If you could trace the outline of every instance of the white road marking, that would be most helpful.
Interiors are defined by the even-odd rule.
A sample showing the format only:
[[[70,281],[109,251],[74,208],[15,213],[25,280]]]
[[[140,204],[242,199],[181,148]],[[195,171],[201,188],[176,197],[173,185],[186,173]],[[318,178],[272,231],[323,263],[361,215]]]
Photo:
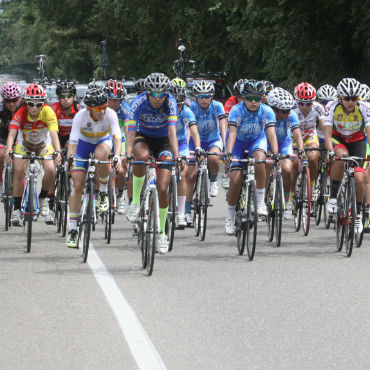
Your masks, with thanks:
[[[118,321],[133,356],[139,368],[145,370],[155,370],[159,369],[163,370],[167,368],[136,315],[134,311],[120,290],[115,280],[98,255],[93,245],[90,243],[88,259],[88,263],[93,273]]]

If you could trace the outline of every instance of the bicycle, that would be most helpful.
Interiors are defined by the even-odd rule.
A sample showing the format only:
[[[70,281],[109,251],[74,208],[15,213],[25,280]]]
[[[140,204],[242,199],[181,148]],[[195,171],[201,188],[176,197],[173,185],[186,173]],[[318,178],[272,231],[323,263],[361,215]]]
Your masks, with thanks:
[[[110,164],[112,161],[103,161],[95,159],[94,154],[90,154],[88,159],[78,159],[79,162],[88,162],[88,169],[86,175],[80,218],[78,226],[78,233],[77,248],[80,249],[80,241],[83,233],[83,246],[82,250],[83,256],[83,262],[86,263],[88,255],[90,240],[90,235],[97,218],[96,213],[96,202],[94,194],[95,185],[95,181],[96,165],[101,164]]]
[[[159,165],[173,166],[175,164],[169,160],[161,161],[156,160],[155,158],[150,157],[145,161],[133,161],[133,165],[146,165],[146,171],[145,178],[141,194],[138,228],[138,243],[140,247],[142,258],[142,267],[147,270],[148,277],[152,275],[154,264],[154,259],[156,247],[156,238],[160,231],[160,226],[159,222],[160,218],[159,211],[159,203],[156,185],[157,174],[156,171]]]
[[[21,210],[23,221],[23,225],[27,230],[27,253],[30,253],[31,248],[32,236],[32,224],[34,217],[36,220],[39,215],[39,208],[37,190],[37,180],[36,165],[35,161],[52,160],[55,158],[55,152],[53,156],[38,156],[33,152],[28,152],[26,155],[16,154],[11,150],[9,153],[10,158],[22,159],[29,160],[28,168],[26,178],[22,200]]]
[[[5,164],[4,175],[3,177],[4,181],[3,186],[2,201],[4,204],[5,226],[5,231],[8,231],[11,224],[10,220],[12,211],[13,211],[13,193],[12,189],[13,185],[13,163],[9,163],[11,164]]]
[[[270,174],[269,181],[267,186],[265,198],[265,202],[267,206],[268,214],[266,220],[268,228],[268,239],[271,243],[273,240],[275,235],[276,246],[279,247],[281,243],[281,237],[283,213],[285,209],[285,203],[283,183],[282,174],[282,170],[279,162],[284,159],[287,159],[291,157],[289,154],[284,155],[279,153],[271,162],[273,163],[273,167]],[[273,155],[267,155],[267,157],[273,158]]]
[[[311,212],[311,194],[310,173],[308,165],[308,159],[303,157],[300,161],[299,169],[294,191],[294,196],[293,201],[294,207],[293,209],[295,229],[298,233],[302,224],[302,228],[304,236],[307,236],[309,232]]]
[[[247,244],[247,252],[249,261],[252,261],[254,258],[256,246],[258,217],[257,208],[256,183],[255,180],[254,164],[265,163],[267,162],[264,160],[256,160],[252,157],[248,157],[250,151],[246,150],[244,152],[244,159],[231,159],[231,162],[242,164],[242,170],[243,180],[239,199],[236,205],[235,214],[235,233],[237,240],[237,246],[239,255],[244,255],[245,243]]]

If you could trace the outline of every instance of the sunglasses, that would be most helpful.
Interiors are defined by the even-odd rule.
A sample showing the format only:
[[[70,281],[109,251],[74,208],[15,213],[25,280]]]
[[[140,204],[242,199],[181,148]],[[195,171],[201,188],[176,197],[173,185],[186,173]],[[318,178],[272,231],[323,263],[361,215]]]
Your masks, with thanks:
[[[68,94],[60,94],[59,97],[61,99],[68,99],[74,97],[74,94],[70,93],[66,93]]]
[[[343,97],[342,99],[345,101],[351,101],[355,102],[358,101],[359,97],[355,96],[351,97]]]
[[[245,100],[247,100],[249,102],[256,101],[254,102],[259,102],[263,99],[262,98],[261,96],[247,95],[245,96]]]
[[[201,94],[197,95],[197,98],[200,99],[208,99],[212,97],[214,95],[210,94]]]
[[[90,107],[89,109],[92,111],[97,112],[101,112],[105,111],[108,107],[108,104],[105,104],[105,105],[97,107]]]
[[[33,103],[35,102],[27,101],[27,103],[26,103],[28,106],[33,108],[34,107],[41,108],[44,104],[43,102]]]
[[[303,106],[311,106],[312,104],[312,102],[298,102],[298,105]]]
[[[108,98],[111,99],[117,100],[122,99],[122,95],[120,94],[115,95],[115,94],[111,92],[108,94]]]
[[[290,113],[290,109],[285,109],[287,110],[283,109],[277,109],[278,111],[284,114],[286,114]]]
[[[7,103],[15,103],[19,101],[21,99],[19,98],[16,98],[12,99],[4,99],[4,102]]]
[[[320,100],[320,103],[324,105],[328,104],[330,101],[331,100],[322,100],[324,99]]]
[[[167,92],[158,92],[160,93],[154,92],[150,92],[149,95],[154,98],[160,98],[160,99],[165,97],[167,96]]]

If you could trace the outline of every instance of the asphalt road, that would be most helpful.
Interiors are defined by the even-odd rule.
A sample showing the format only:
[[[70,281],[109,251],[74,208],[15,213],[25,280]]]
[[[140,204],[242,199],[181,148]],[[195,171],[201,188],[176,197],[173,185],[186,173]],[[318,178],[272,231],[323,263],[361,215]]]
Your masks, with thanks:
[[[256,369],[260,370],[301,369],[370,369],[370,237],[366,234],[362,248],[354,250],[351,258],[335,251],[335,231],[324,229],[323,225],[311,227],[309,237],[293,231],[293,221],[284,222],[281,248],[273,247],[267,240],[265,223],[259,223],[257,252],[253,261],[237,254],[235,238],[224,234],[225,203],[224,193],[222,188],[210,211],[206,241],[201,243],[193,234],[192,228],[177,232],[173,252],[156,256],[153,275],[149,278],[141,267],[141,256],[129,225],[124,216],[118,216],[114,225],[111,245],[106,244],[102,225],[98,225],[92,237],[92,247],[87,264],[83,264],[80,251],[67,248],[53,226],[47,226],[40,220],[35,223],[31,254],[25,253],[26,236],[23,228],[12,228],[5,233],[2,208],[0,212],[1,231],[0,236],[0,369],[179,369]]]

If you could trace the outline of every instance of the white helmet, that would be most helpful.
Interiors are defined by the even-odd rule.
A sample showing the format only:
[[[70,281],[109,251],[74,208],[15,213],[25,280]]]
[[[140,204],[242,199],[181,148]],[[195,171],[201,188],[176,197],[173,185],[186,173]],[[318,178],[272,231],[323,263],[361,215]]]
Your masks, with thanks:
[[[361,84],[359,95],[359,97],[363,99],[364,100],[366,100],[366,98],[368,95],[370,90],[369,86],[365,84]]]
[[[321,100],[327,100],[331,101],[336,99],[338,96],[337,90],[331,85],[327,84],[326,84],[322,86],[317,90],[317,97]]]
[[[292,95],[287,91],[279,87],[276,87],[269,92],[267,96],[267,103],[272,107],[282,110],[289,110],[293,108],[295,104],[295,101]]]
[[[361,86],[360,82],[353,78],[343,78],[339,83],[337,87],[337,90],[339,97],[352,97],[359,96]]]
[[[211,82],[206,80],[202,80],[194,83],[193,87],[193,91],[194,95],[210,93],[214,93],[215,89],[214,84]]]
[[[158,92],[156,93],[164,92],[168,92],[170,87],[170,81],[168,77],[162,73],[152,73],[146,77],[145,82],[145,87],[147,92]]]

